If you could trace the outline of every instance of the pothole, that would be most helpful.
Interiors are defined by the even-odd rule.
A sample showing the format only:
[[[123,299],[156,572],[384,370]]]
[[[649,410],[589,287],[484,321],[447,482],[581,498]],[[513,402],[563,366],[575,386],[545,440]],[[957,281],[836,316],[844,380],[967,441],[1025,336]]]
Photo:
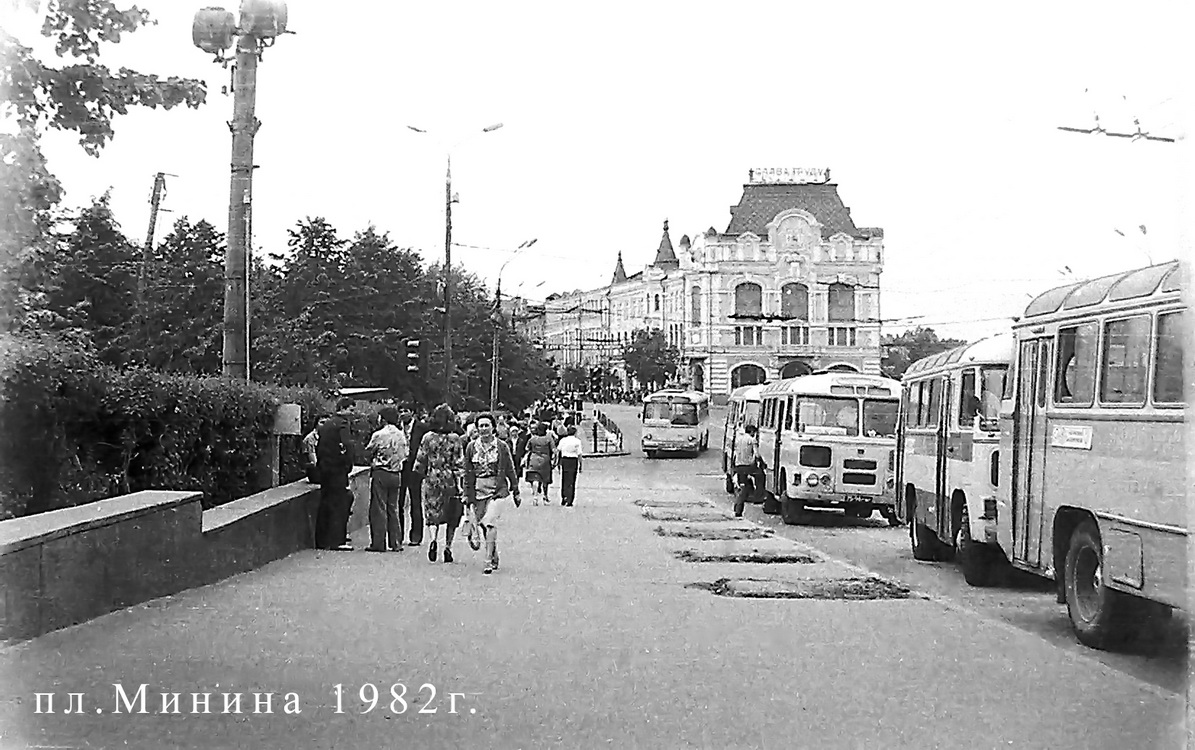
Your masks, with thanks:
[[[818,579],[790,581],[750,578],[724,578],[711,582],[698,582],[689,584],[685,587],[706,590],[716,595],[737,598],[848,600],[871,600],[906,599],[912,596],[910,589],[876,578]]]
[[[653,499],[649,498],[635,501],[634,504],[641,507],[675,508],[688,507],[693,507],[712,508],[713,506],[708,502],[697,500],[675,500]]]
[[[732,515],[710,508],[706,510],[699,508],[662,508],[644,507],[643,516],[651,520],[668,521],[703,522],[714,521],[728,521],[733,519]]]
[[[737,553],[715,554],[704,553],[693,550],[680,550],[673,553],[679,559],[686,562],[700,563],[707,562],[776,564],[787,563],[815,563],[820,561],[816,558],[806,554],[762,551],[756,551]]]
[[[697,528],[690,526],[684,526],[677,528],[667,528],[663,526],[657,526],[655,531],[658,535],[666,537],[675,537],[698,540],[719,541],[747,540],[768,538],[772,536],[772,530],[761,527],[743,528]]]

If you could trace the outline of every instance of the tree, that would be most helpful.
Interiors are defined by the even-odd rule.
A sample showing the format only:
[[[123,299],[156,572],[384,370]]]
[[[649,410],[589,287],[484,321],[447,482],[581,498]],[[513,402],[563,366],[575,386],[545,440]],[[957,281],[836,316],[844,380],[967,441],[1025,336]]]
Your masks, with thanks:
[[[580,365],[569,365],[562,370],[561,375],[561,381],[566,390],[573,391],[585,391],[588,387],[588,381],[586,368]]]
[[[676,347],[669,345],[661,329],[637,329],[632,333],[631,342],[624,350],[623,357],[628,372],[636,378],[642,386],[659,387],[676,374],[680,354]]]
[[[882,373],[889,378],[900,379],[911,364],[919,360],[968,343],[958,339],[940,339],[932,328],[918,327],[917,329],[903,332],[899,336],[885,335],[881,342],[884,352],[881,363]]]

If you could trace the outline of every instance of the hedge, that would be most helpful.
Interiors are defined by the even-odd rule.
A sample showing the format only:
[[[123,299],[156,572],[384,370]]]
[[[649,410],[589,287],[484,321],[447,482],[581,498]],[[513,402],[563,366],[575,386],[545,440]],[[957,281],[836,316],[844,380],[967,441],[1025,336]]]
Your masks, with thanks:
[[[306,427],[319,414],[331,412],[333,404],[325,395],[313,389],[276,387],[221,378],[169,375],[143,369],[118,370],[99,362],[94,355],[50,338],[0,337],[0,517],[27,515],[145,489],[201,490],[206,508],[260,491],[256,470],[279,403],[301,403]],[[300,437],[282,438],[281,473],[283,483],[301,478]],[[366,413],[353,420],[365,424]]]

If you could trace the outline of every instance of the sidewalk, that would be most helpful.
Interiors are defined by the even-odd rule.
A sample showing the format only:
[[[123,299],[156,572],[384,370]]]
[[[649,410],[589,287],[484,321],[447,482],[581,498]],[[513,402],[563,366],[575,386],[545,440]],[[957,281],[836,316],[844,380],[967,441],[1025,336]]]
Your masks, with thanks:
[[[0,748],[45,745],[96,747],[378,748],[382,747],[619,748],[1178,747],[1183,702],[1100,665],[1059,651],[1033,636],[916,598],[872,601],[726,598],[686,584],[749,577],[835,580],[857,577],[857,572],[828,559],[801,566],[683,562],[673,551],[713,554],[750,549],[817,556],[816,551],[786,540],[700,541],[657,534],[725,527],[752,529],[751,523],[717,520],[722,514],[635,457],[589,462],[580,476],[576,507],[547,506],[524,505],[502,520],[499,572],[484,577],[482,555],[457,538],[454,565],[427,562],[427,544],[398,553],[304,552],[231,580],[127,610],[0,652]],[[181,692],[183,713],[190,713],[190,692],[212,691],[212,715],[158,716],[160,692]],[[122,683],[130,696],[140,683],[149,684],[149,715],[112,715],[114,683]],[[220,692],[245,692],[244,715],[223,714]],[[56,714],[33,715],[33,693],[55,692]],[[403,681],[410,709],[392,715],[389,685]],[[253,714],[253,691],[274,692],[273,714]],[[382,698],[367,714],[359,692],[364,682],[378,685]],[[84,693],[84,714],[61,714],[71,692]],[[302,714],[283,714],[283,695],[300,695]],[[707,518],[684,523],[645,518],[672,512]],[[424,683],[435,686],[434,714],[417,712],[430,698]],[[336,684],[343,685],[343,713],[335,713]],[[449,693],[459,693],[456,715],[449,714]]]

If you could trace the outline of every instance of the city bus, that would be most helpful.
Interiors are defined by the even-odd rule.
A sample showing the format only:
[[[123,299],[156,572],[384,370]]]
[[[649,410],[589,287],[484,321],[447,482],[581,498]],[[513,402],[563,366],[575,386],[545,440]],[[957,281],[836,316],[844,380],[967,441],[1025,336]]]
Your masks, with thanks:
[[[1036,297],[1013,327],[1013,356],[1008,395],[1002,400],[997,537],[1015,567],[1053,579],[1079,641],[1093,648],[1113,648],[1135,632],[1137,624],[1185,606],[1188,506],[1186,491],[1185,393],[1191,375],[1183,367],[1184,345],[1191,330],[1182,298],[1186,268],[1174,261],[1053,289]]]
[[[1012,333],[1002,333],[916,361],[904,373],[896,458],[897,516],[908,524],[913,557],[918,560],[960,560],[967,583],[977,586],[989,586],[1005,556],[997,543],[995,518],[998,475],[1000,426],[999,413],[1012,351]]]
[[[842,508],[848,516],[867,518],[878,508],[893,526],[900,523],[893,508],[894,460],[901,383],[885,377],[845,372],[825,372],[777,381],[764,387],[761,393],[759,439],[766,491],[778,499],[783,522],[794,525],[804,520],[807,507]]]
[[[705,393],[678,389],[663,389],[645,397],[641,416],[643,425],[642,448],[648,458],[655,458],[662,452],[690,453],[695,456],[709,447],[709,398]]]
[[[745,425],[758,425],[760,398],[764,383],[739,387],[733,390],[729,398],[727,414],[724,426],[722,449],[722,469],[724,474],[726,491],[731,494],[735,493],[734,452],[736,435]]]

